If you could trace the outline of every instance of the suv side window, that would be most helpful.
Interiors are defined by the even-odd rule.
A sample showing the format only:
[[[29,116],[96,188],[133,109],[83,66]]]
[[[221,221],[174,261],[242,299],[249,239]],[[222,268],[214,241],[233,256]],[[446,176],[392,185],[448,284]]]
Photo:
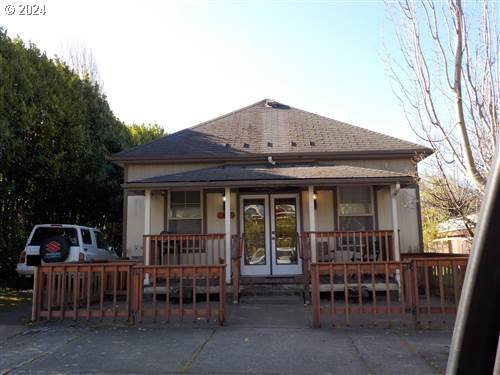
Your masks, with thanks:
[[[81,229],[81,232],[83,244],[90,245],[92,245],[92,242],[90,230],[85,229]]]
[[[94,232],[96,240],[97,248],[103,249],[107,250],[107,245],[104,236],[101,232],[95,231]]]

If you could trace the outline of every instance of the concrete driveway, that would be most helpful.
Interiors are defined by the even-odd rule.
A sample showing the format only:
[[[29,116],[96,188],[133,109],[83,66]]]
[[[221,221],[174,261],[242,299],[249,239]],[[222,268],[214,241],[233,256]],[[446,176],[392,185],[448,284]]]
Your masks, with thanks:
[[[230,305],[226,325],[222,328],[214,323],[198,322],[143,324],[130,325],[120,324],[63,323],[57,322],[31,325],[11,324],[18,328],[0,338],[0,369],[3,373],[68,374],[79,373],[140,374],[144,373],[281,374],[428,374],[444,372],[451,335],[451,331],[431,330],[364,328],[357,327],[313,329],[309,327],[309,311],[299,303],[279,303],[273,304],[268,301],[255,302],[234,306]],[[29,309],[25,306],[16,315],[29,314]]]

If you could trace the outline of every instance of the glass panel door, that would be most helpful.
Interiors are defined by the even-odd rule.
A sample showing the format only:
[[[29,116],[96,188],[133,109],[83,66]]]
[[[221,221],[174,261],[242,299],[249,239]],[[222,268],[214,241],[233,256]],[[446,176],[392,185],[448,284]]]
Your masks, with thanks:
[[[242,275],[270,275],[269,240],[268,213],[269,212],[267,195],[249,195],[247,196],[241,196],[241,231],[244,236],[243,247],[243,254],[241,267]]]
[[[300,274],[302,273],[298,249],[298,232],[300,231],[298,219],[299,215],[298,198],[298,194],[275,194],[271,196],[272,225],[271,232],[272,254],[272,275],[289,275]]]

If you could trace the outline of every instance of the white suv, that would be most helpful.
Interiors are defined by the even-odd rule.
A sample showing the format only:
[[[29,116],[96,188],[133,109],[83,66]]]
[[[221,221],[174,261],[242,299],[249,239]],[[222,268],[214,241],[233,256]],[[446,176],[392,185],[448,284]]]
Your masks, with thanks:
[[[19,275],[26,276],[31,276],[34,272],[34,267],[43,264],[61,262],[104,261],[118,258],[115,252],[108,247],[101,232],[95,228],[74,225],[60,224],[41,224],[34,227],[27,241],[26,246],[20,257],[20,261],[17,265],[17,271]]]

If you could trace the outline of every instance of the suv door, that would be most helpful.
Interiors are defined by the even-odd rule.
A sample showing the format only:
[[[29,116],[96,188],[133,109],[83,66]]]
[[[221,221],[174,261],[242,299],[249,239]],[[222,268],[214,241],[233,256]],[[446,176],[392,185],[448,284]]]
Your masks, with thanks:
[[[95,230],[93,230],[94,237],[96,242],[96,247],[98,254],[99,252],[100,258],[98,259],[104,260],[112,258],[112,254],[111,253],[108,249],[108,247],[103,234],[99,231]]]
[[[99,256],[95,242],[92,237],[91,231],[88,229],[81,228],[80,231],[82,239],[82,245],[85,255],[85,260],[91,261],[92,260],[100,260]]]

